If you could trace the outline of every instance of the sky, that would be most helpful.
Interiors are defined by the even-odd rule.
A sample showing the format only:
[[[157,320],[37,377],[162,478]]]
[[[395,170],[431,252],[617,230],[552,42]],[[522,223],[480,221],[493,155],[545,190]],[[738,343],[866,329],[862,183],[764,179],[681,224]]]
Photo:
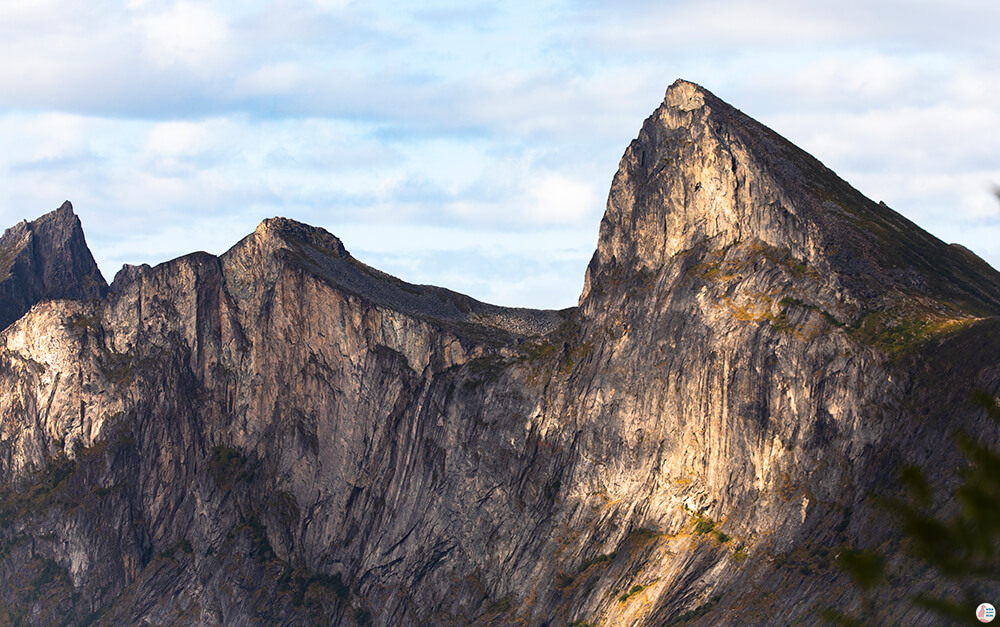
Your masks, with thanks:
[[[109,282],[123,263],[158,263],[199,249],[220,254],[270,216],[289,217],[331,230],[356,258],[410,282],[440,285],[497,304],[550,308],[575,306],[594,247],[610,183],[624,150],[675,78],[696,82],[801,146],[873,199],[881,200],[945,241],[961,243],[1000,268],[1000,205],[992,189],[1000,180],[1000,8],[996,0],[851,0],[823,3],[783,0],[448,2],[317,0],[238,1],[150,0],[0,0],[0,225],[7,227],[72,201],[98,263]]]

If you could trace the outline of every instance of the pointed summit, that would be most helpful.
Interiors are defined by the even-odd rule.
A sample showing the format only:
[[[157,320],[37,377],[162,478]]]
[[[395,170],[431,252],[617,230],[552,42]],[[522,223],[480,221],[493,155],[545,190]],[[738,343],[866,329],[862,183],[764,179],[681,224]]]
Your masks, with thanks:
[[[871,201],[806,152],[694,83],[678,80],[667,89],[663,102],[644,123],[637,138],[628,146],[612,183],[597,250],[588,269],[581,304],[597,285],[640,272],[658,274],[688,252],[723,251],[732,246],[754,242],[831,277],[828,287],[860,314],[872,302],[908,298],[929,299],[975,313],[1000,312],[1000,274],[981,261],[939,240],[883,204]]]
[[[689,111],[697,109],[704,106],[706,98],[715,99],[714,95],[709,92],[699,85],[682,79],[677,79],[666,91],[664,99],[664,103],[677,109]]]
[[[59,208],[42,216],[31,222],[23,221],[5,231],[0,238],[0,330],[4,329],[30,309],[34,304],[44,299],[65,298],[83,299],[99,297],[107,291],[107,285],[86,243],[81,224],[69,201],[65,201]]]
[[[624,264],[653,270],[679,252],[691,249],[698,241],[711,240],[718,247],[754,236],[774,246],[792,249],[799,256],[810,255],[813,244],[798,218],[799,206],[791,199],[759,154],[773,151],[773,146],[760,146],[785,141],[695,84],[680,79],[667,89],[662,105],[645,121],[637,138],[628,146],[612,183],[593,269]]]

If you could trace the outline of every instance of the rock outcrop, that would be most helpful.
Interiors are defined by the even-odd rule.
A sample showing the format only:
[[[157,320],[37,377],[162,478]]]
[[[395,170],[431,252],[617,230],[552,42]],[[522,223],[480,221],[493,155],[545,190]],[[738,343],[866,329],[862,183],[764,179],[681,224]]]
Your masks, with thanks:
[[[5,231],[0,239],[0,329],[5,328],[24,314],[36,303],[45,299],[85,299],[102,297],[106,291],[107,285],[87,246],[79,219],[74,213],[71,203],[67,201],[57,209],[31,222],[24,221]]]
[[[556,312],[495,307],[440,288],[407,284],[358,262],[332,234],[287,219],[269,219],[220,258],[200,252],[157,266],[124,267],[102,299],[82,289],[36,304],[0,335],[0,595],[0,617],[35,624],[212,624],[539,625],[771,624],[814,623],[819,607],[851,608],[858,600],[831,560],[845,541],[899,550],[891,526],[866,500],[870,493],[889,490],[898,467],[913,462],[939,469],[945,483],[957,457],[947,439],[957,428],[996,441],[967,399],[971,388],[998,390],[1000,275],[969,252],[942,243],[886,207],[869,201],[810,156],[694,84],[678,81],[626,151],[614,181],[579,307]],[[896,602],[900,621],[931,623],[900,596]],[[938,583],[916,573],[895,585],[909,592]],[[73,249],[69,267],[85,267],[90,252]]]

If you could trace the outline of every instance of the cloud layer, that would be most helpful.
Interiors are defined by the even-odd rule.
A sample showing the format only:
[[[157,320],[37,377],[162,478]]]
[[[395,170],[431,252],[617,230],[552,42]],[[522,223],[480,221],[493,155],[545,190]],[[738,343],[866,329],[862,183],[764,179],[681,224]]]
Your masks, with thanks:
[[[701,2],[355,2],[336,0],[258,2],[14,0],[0,4],[0,173],[0,224],[12,224],[73,200],[103,271],[110,276],[124,263],[155,263],[199,248],[220,253],[267,216],[284,215],[329,228],[360,258],[411,281],[436,283],[502,304],[559,307],[574,305],[594,243],[608,185],[622,151],[677,76],[696,81],[807,149],[866,193],[884,201],[945,240],[961,242],[1000,266],[1000,206],[989,190],[1000,177],[1000,75],[995,64],[1000,6],[990,2],[846,2],[828,6],[782,0]]]

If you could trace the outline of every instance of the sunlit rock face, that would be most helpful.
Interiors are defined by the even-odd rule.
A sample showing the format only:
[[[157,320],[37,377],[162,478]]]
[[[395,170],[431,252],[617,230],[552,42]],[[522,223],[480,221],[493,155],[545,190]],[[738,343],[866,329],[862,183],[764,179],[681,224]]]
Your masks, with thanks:
[[[717,625],[814,623],[818,606],[849,608],[857,599],[831,562],[843,542],[876,542],[897,551],[885,515],[868,509],[868,494],[889,489],[898,466],[915,462],[948,471],[955,466],[950,432],[988,433],[966,399],[971,388],[997,389],[999,275],[967,250],[945,244],[855,191],[814,159],[696,85],[677,81],[626,151],[614,181],[579,307],[556,312],[495,307],[444,289],[408,284],[354,260],[339,239],[321,229],[280,218],[267,220],[222,256],[195,253],[157,266],[126,266],[106,291],[80,235],[37,249],[60,258],[57,264],[35,259],[34,274],[8,271],[9,294],[27,293],[23,276],[59,276],[59,290],[28,299],[0,337],[0,603],[0,622],[129,624],[562,625],[578,620],[601,625],[664,625],[681,618]],[[80,226],[62,210],[8,231],[1,242],[18,257],[52,216]],[[931,624],[899,595],[900,621]],[[929,582],[915,576],[893,584],[908,593]]]

